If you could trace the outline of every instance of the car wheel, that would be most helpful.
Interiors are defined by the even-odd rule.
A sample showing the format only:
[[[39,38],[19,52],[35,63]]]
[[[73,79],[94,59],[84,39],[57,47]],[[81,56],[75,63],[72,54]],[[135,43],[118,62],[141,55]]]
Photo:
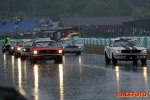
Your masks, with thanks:
[[[79,54],[77,55],[81,55],[81,51],[77,53]]]
[[[107,64],[110,63],[111,60],[109,59],[105,51],[105,60]]]
[[[144,64],[146,64],[147,59],[141,59],[141,63]]]
[[[37,60],[32,58],[31,61],[32,59],[32,63],[37,63]]]
[[[15,57],[19,57],[19,54],[17,53],[15,53]]]
[[[4,49],[2,52],[5,53]]]
[[[13,52],[9,52],[10,55],[13,55]]]
[[[139,60],[133,60],[133,62],[135,65],[138,61]]]
[[[81,55],[81,52],[76,52],[76,55]]]
[[[62,58],[55,60],[55,63],[62,63]]]
[[[117,59],[114,58],[113,53],[112,56],[112,62],[113,64],[117,64]]]
[[[21,60],[25,60],[25,57],[21,55]]]

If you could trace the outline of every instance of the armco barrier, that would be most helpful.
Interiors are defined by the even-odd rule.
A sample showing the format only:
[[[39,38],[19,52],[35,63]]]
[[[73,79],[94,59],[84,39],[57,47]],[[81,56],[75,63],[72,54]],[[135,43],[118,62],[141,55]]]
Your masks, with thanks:
[[[106,39],[104,38],[74,38],[76,39],[80,39],[83,44],[96,45],[101,45],[105,46],[108,45],[111,39],[111,38]],[[138,40],[141,45],[149,50],[150,50],[150,37],[123,37],[126,38],[134,38]]]

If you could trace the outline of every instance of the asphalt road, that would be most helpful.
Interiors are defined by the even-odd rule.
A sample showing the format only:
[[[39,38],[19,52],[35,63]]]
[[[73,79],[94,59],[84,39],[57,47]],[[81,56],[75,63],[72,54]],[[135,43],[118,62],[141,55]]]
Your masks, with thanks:
[[[40,61],[36,64],[31,64],[29,58],[23,61],[19,58],[5,54],[0,53],[0,86],[9,87],[13,87],[22,93],[26,93],[29,96],[30,100],[150,100],[149,94],[150,88],[148,83],[150,82],[149,78],[150,76],[150,72],[149,68],[150,64],[148,60],[147,65],[143,65],[139,62],[136,64],[132,64],[132,62],[120,62],[115,66],[111,64],[106,65],[104,59],[104,55],[84,54],[80,56],[76,56],[75,54],[66,54],[63,57],[63,64],[56,64],[52,61]],[[117,98],[117,92],[123,93],[133,93],[133,92],[137,93],[142,92],[147,93],[148,97],[123,97]]]

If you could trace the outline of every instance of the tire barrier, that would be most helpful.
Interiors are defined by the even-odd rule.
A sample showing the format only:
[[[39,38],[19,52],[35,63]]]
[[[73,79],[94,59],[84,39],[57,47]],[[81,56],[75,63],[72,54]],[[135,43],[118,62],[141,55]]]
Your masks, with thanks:
[[[111,39],[114,39],[112,38],[106,38],[108,39],[104,38],[74,38],[77,39],[82,40],[80,41],[84,44],[93,45],[100,45],[104,46],[108,45]],[[150,37],[117,37],[120,38],[133,38],[138,40],[141,45],[149,50],[150,50]]]

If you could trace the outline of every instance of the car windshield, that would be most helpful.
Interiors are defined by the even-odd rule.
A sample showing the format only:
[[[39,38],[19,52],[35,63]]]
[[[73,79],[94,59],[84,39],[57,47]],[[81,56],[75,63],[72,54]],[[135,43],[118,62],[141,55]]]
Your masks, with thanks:
[[[16,45],[16,41],[11,41],[11,45]]]
[[[19,42],[18,41],[18,46],[23,46],[23,41]]]
[[[71,41],[63,41],[62,44],[81,44],[81,41],[79,40],[75,40]]]
[[[124,46],[131,46],[129,47],[136,46],[140,46],[140,45],[137,40],[117,40],[115,41],[113,46],[115,47]]]
[[[42,42],[36,42],[36,47],[57,47],[57,43],[56,42],[48,41],[44,42],[46,41]]]
[[[32,46],[32,43],[34,42],[28,41],[27,40],[24,44],[24,46]]]

